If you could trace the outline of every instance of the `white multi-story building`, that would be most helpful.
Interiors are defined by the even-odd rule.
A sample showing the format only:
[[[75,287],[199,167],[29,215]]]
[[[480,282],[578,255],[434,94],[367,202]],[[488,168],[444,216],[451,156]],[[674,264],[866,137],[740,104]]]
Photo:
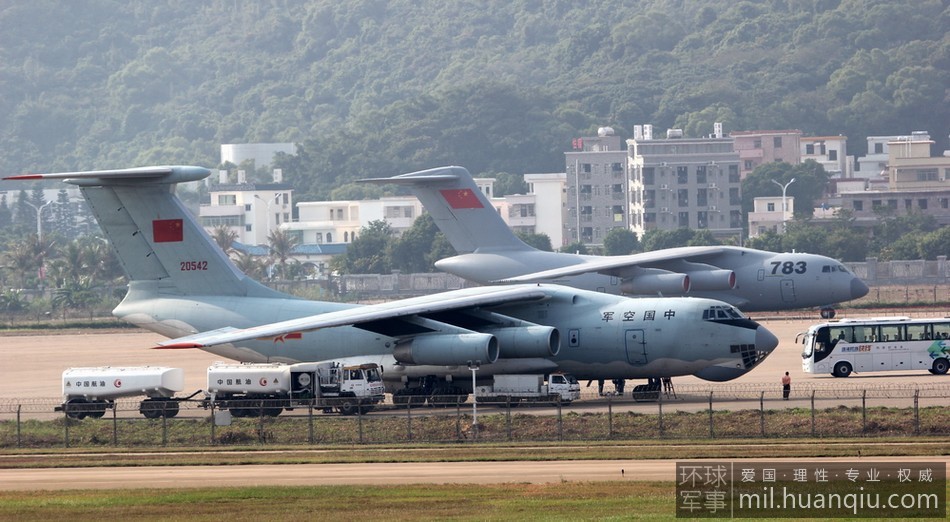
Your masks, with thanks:
[[[780,196],[754,198],[753,211],[748,214],[749,232],[749,237],[755,237],[768,231],[776,232],[782,235],[785,231],[785,224],[793,219],[794,207],[794,197],[788,196],[784,198]]]
[[[293,190],[290,185],[281,183],[249,183],[240,176],[237,183],[228,183],[228,171],[219,171],[219,184],[209,186],[210,201],[199,208],[199,221],[210,234],[217,226],[225,226],[235,233],[239,242],[248,245],[267,245],[270,232],[283,223],[289,222],[292,218]]]
[[[634,139],[627,140],[628,150],[628,169],[630,173],[631,228],[641,239],[650,229],[669,230],[678,228],[705,229],[720,237],[738,237],[743,229],[740,190],[739,155],[733,148],[733,138],[682,138],[680,133],[669,134],[671,138],[657,140],[647,137],[653,133],[639,132],[635,125]]]
[[[833,178],[853,178],[853,157],[847,156],[847,136],[817,136],[815,137],[804,137],[800,138],[801,161],[813,160],[822,165],[827,173]]]

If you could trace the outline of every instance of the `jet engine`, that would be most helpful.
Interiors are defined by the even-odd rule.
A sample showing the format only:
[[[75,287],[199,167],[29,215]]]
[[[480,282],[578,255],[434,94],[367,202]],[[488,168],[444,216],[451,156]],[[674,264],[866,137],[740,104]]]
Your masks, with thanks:
[[[560,337],[559,332],[555,327],[539,326],[511,327],[492,330],[487,330],[497,338],[502,358],[545,358],[555,356],[560,352]]]
[[[688,272],[690,291],[723,291],[735,289],[736,279],[735,273],[731,270],[717,269],[719,270],[704,270]]]
[[[467,333],[463,334],[434,334],[418,336],[406,343],[396,346],[393,352],[393,356],[397,362],[405,364],[449,366],[466,365],[470,361],[478,361],[482,364],[494,363],[498,358],[499,354],[498,341],[494,335],[483,333]]]
[[[682,295],[688,293],[691,287],[691,281],[689,275],[681,273],[655,273],[640,275],[626,279],[621,284],[621,291],[626,294],[641,295]]]

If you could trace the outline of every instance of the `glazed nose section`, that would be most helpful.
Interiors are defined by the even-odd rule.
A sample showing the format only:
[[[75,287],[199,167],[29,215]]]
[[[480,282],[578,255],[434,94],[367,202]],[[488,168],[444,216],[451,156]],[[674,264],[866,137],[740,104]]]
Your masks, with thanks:
[[[757,352],[763,354],[761,358],[770,353],[776,348],[779,342],[778,338],[766,328],[760,325],[756,330],[755,337],[755,346]]]
[[[851,280],[850,284],[851,292],[851,299],[857,299],[863,297],[869,293],[869,288],[863,281],[856,277]]]

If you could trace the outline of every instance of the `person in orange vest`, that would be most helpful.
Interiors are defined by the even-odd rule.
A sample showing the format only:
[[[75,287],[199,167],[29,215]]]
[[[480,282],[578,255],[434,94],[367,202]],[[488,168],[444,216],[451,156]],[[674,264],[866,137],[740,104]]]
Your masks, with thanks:
[[[790,393],[791,378],[788,371],[786,371],[784,376],[782,377],[781,381],[783,389],[783,399],[788,401]]]

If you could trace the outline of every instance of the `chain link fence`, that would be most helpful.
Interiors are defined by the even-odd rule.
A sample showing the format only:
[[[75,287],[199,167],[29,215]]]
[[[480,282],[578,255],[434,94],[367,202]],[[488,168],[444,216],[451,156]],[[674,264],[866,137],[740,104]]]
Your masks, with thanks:
[[[267,445],[302,446],[341,444],[439,443],[451,442],[513,442],[816,437],[950,436],[950,383],[868,385],[836,383],[796,385],[786,401],[780,388],[738,384],[686,385],[638,396],[590,393],[575,403],[500,401],[456,402],[439,400],[437,405],[379,405],[371,411],[355,411],[353,415],[338,415],[310,405],[280,412],[280,405],[261,399],[253,415],[238,417],[200,401],[178,401],[176,414],[148,419],[141,414],[139,399],[119,399],[98,418],[73,419],[67,411],[53,411],[61,404],[56,400],[0,400],[0,448],[179,447]]]

